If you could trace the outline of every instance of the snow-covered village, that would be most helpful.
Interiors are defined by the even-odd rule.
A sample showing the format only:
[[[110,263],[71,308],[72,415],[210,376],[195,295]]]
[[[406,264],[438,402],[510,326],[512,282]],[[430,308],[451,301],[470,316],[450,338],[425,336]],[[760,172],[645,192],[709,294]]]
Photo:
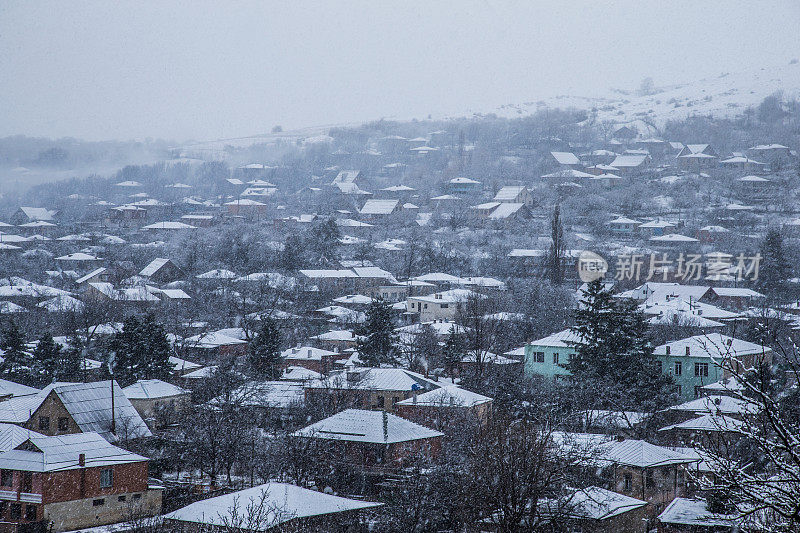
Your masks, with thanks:
[[[800,38],[800,4],[642,2],[459,2],[386,4],[361,2],[117,3],[3,2],[0,12],[0,308],[0,533],[260,533],[265,532],[410,533],[771,533],[800,531]]]

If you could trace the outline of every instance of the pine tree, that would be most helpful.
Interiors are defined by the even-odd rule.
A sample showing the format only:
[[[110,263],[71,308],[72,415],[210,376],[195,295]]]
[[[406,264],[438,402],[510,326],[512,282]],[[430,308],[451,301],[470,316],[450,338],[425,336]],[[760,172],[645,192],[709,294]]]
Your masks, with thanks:
[[[61,346],[56,344],[51,334],[45,333],[40,339],[33,353],[33,369],[42,377],[45,382],[50,382],[54,381],[59,371],[61,363]]]
[[[759,267],[758,277],[756,281],[756,286],[765,292],[772,293],[779,290],[784,286],[785,282],[790,276],[790,267],[785,255],[783,245],[783,236],[777,229],[771,228],[767,233],[760,249],[761,261]]]
[[[575,350],[573,357],[563,366],[569,370],[576,386],[592,391],[592,396],[596,401],[594,408],[655,410],[670,404],[675,398],[674,385],[670,376],[662,372],[658,361],[653,354],[653,347],[648,336],[648,323],[635,302],[613,298],[610,291],[606,290],[599,279],[589,284],[583,295],[583,304],[575,313],[575,325],[572,329],[580,339],[572,344]]]
[[[454,371],[458,368],[462,360],[466,354],[466,344],[462,334],[456,332],[456,328],[451,326],[449,333],[442,351],[442,356],[445,370],[448,374],[453,375]]]
[[[551,222],[551,244],[548,259],[548,269],[550,281],[555,285],[559,285],[563,282],[564,272],[563,264],[564,246],[564,236],[563,227],[560,216],[560,205],[557,204],[554,209],[553,216]]]
[[[12,374],[17,372],[29,362],[29,357],[25,350],[25,343],[24,336],[14,320],[9,320],[3,332],[0,341],[0,348],[2,348],[4,361],[2,367],[5,373]]]
[[[124,320],[122,331],[114,335],[110,343],[110,348],[114,355],[114,369],[117,379],[124,382],[131,382],[141,379],[166,378],[174,366],[169,360],[172,351],[171,346],[162,327],[156,323],[153,315],[148,315],[142,320],[132,315]]]
[[[392,319],[391,306],[379,296],[371,302],[366,314],[366,320],[359,332],[363,338],[358,341],[358,350],[360,359],[368,366],[377,367],[383,364],[396,364],[396,336]]]
[[[279,378],[281,374],[283,360],[280,354],[280,350],[282,341],[282,336],[279,328],[275,320],[267,316],[261,318],[261,327],[259,332],[255,339],[250,343],[248,357],[248,362],[251,373],[259,378],[269,380],[275,380]]]

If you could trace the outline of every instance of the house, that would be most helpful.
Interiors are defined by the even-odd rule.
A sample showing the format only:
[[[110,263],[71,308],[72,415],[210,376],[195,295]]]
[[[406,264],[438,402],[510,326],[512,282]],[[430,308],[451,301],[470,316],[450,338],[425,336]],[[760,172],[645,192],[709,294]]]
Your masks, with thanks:
[[[624,141],[630,141],[638,136],[638,130],[633,126],[623,125],[614,130],[612,134],[614,139],[620,139]]]
[[[57,211],[39,207],[31,207],[21,206],[10,218],[11,224],[16,225],[39,221],[51,222],[55,222],[55,217],[58,213]]]
[[[620,494],[651,503],[649,512],[657,512],[676,497],[684,496],[686,492],[686,468],[696,462],[696,458],[642,440],[611,438],[604,435],[555,432],[553,436],[555,442],[560,446],[577,454],[584,453],[589,464],[597,468],[600,478],[604,480],[606,488]]]
[[[651,157],[648,155],[636,154],[628,154],[626,155],[618,155],[610,164],[610,166],[615,168],[621,175],[632,175],[641,173],[647,168],[651,161]]]
[[[191,402],[191,391],[157,379],[140,380],[124,388],[123,392],[140,415],[145,420],[152,421],[158,425],[164,425],[175,422],[179,416],[189,409]]]
[[[537,375],[551,379],[563,379],[570,375],[569,371],[561,365],[567,364],[575,350],[574,343],[580,340],[578,335],[570,329],[566,329],[540,339],[529,342],[525,347],[524,362],[524,372],[527,377]]]
[[[770,170],[775,171],[779,170],[785,165],[791,161],[792,157],[792,153],[789,147],[779,144],[767,144],[751,147],[748,151],[749,154],[762,160],[769,164]]]
[[[120,438],[129,439],[153,436],[144,421],[115,381],[100,381],[91,383],[56,383],[49,385],[36,394],[15,397],[0,403],[0,422],[15,424],[46,435],[59,435],[92,432],[98,433],[111,442]]]
[[[247,353],[248,345],[247,341],[238,337],[234,337],[221,331],[215,331],[200,334],[188,337],[184,340],[183,346],[186,351],[194,354],[206,361],[215,360],[222,357],[234,359]]]
[[[585,489],[575,490],[564,497],[559,499],[542,500],[538,503],[544,517],[551,517],[558,520],[560,527],[569,524],[569,531],[600,533],[645,533],[648,514],[648,502],[591,485]]]
[[[128,205],[124,205],[110,208],[105,214],[104,221],[107,224],[114,224],[126,227],[136,224],[142,224],[147,220],[148,210],[140,206]]]
[[[508,185],[502,187],[495,195],[493,199],[494,202],[507,203],[520,203],[529,208],[533,206],[534,200],[528,188],[524,186],[514,186]]]
[[[488,216],[489,221],[502,222],[512,222],[531,219],[533,216],[528,207],[523,203],[500,203]]]
[[[481,182],[465,177],[456,177],[448,181],[448,191],[452,194],[472,194],[480,191],[481,187]]]
[[[654,220],[639,225],[638,228],[644,237],[660,236],[672,233],[676,229],[676,225],[670,222],[658,220]]]
[[[722,368],[723,363],[729,364],[740,370],[753,367],[760,362],[769,362],[772,358],[772,350],[761,345],[715,333],[693,336],[657,346],[654,351],[656,358],[660,361],[663,372],[671,374],[678,387],[678,393],[686,400],[700,397],[704,386],[731,377],[730,371]]]
[[[360,211],[360,213],[365,219],[376,220],[389,218],[402,212],[403,209],[399,199],[368,199]]]
[[[678,154],[676,158],[678,168],[682,170],[695,171],[708,169],[716,167],[719,159],[719,154],[708,144],[687,144]]]
[[[302,367],[315,372],[322,374],[326,373],[333,368],[333,363],[342,355],[336,352],[308,346],[301,346],[287,349],[280,354],[282,361],[283,368],[294,367]]]
[[[468,289],[458,289],[458,288],[434,293],[424,296],[409,296],[406,301],[407,305],[407,312],[416,314],[419,322],[442,320],[452,320],[471,297],[479,297],[478,294]]]
[[[234,216],[239,216],[252,219],[262,219],[267,210],[267,204],[248,198],[239,198],[239,199],[224,203],[229,215]]]
[[[380,507],[382,503],[350,499],[308,489],[286,483],[270,482],[265,484],[196,502],[164,515],[164,525],[168,530],[192,533],[224,531],[230,528],[230,524],[244,521],[248,527],[244,526],[234,528],[241,533],[253,533],[265,531],[321,531],[332,522],[340,524],[343,516],[358,521],[358,515],[362,510]],[[249,507],[263,509],[263,515],[249,521],[245,516]]]
[[[767,163],[760,162],[743,155],[735,155],[720,161],[720,166],[726,169],[739,170],[753,172],[763,172],[767,166]]]
[[[184,272],[168,258],[155,258],[137,274],[151,282],[158,283],[169,283],[185,278]]]
[[[551,151],[550,154],[557,164],[563,167],[576,169],[582,164],[576,155],[570,152],[559,152]]]
[[[448,385],[443,387],[419,394],[414,394],[409,398],[397,402],[396,411],[398,415],[428,427],[434,428],[445,432],[449,429],[453,429],[452,419],[465,418],[475,421],[486,422],[494,399],[462,388],[455,385]]]
[[[382,410],[347,409],[306,427],[292,434],[294,438],[313,439],[327,443],[332,454],[339,455],[343,461],[363,470],[382,473],[396,472],[411,462],[423,459],[435,459],[441,451],[443,433],[428,428]]]
[[[410,398],[415,395],[440,388],[440,384],[412,371],[399,368],[355,368],[332,374],[320,380],[310,382],[305,385],[306,402],[312,404],[316,401],[333,403],[337,406],[358,407],[368,409],[380,409],[392,412],[396,411],[398,402]]]
[[[148,459],[112,445],[96,432],[65,435],[47,436],[31,432],[29,438],[13,448],[0,454],[0,520],[22,526],[39,524],[43,530],[59,532],[106,525],[127,520],[132,504],[140,509],[144,517],[161,513],[161,488],[148,487]]]
[[[610,231],[617,234],[628,235],[633,234],[636,228],[640,226],[642,222],[622,216],[608,222],[608,224]]]
[[[106,267],[100,267],[76,279],[75,280],[75,284],[78,285],[86,284],[96,282],[103,283],[107,283],[110,278],[110,273]]]
[[[671,502],[657,518],[657,533],[717,533],[729,531],[758,531],[757,527],[752,530],[744,524],[747,520],[739,512],[725,513],[710,511],[706,500],[699,498],[688,498],[678,497]]]

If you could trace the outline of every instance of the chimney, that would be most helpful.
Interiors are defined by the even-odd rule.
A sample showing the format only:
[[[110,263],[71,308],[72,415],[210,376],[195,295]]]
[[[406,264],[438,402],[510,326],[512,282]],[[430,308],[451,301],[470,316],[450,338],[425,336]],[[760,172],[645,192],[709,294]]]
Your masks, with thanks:
[[[383,410],[382,411],[383,433],[385,443],[388,442],[388,415],[387,411]]]
[[[79,466],[83,467],[84,465],[85,467],[85,455],[84,453],[80,453],[79,455],[78,462]]]

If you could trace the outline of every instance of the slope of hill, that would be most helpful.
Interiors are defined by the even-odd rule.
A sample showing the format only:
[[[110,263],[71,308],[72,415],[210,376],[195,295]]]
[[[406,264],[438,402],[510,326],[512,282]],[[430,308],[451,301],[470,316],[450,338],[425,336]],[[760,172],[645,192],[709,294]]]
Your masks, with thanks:
[[[575,96],[561,96],[527,103],[505,105],[492,112],[499,116],[511,118],[525,116],[544,108],[560,108],[597,109],[597,120],[624,123],[643,121],[658,127],[672,119],[682,119],[695,115],[712,115],[716,117],[728,117],[742,114],[748,107],[756,106],[766,97],[780,90],[788,97],[800,99],[800,64],[795,60],[790,63],[776,67],[765,67],[757,70],[722,74],[716,77],[706,78],[693,83],[664,88],[653,94],[642,96],[617,93],[603,98],[590,98]]]

